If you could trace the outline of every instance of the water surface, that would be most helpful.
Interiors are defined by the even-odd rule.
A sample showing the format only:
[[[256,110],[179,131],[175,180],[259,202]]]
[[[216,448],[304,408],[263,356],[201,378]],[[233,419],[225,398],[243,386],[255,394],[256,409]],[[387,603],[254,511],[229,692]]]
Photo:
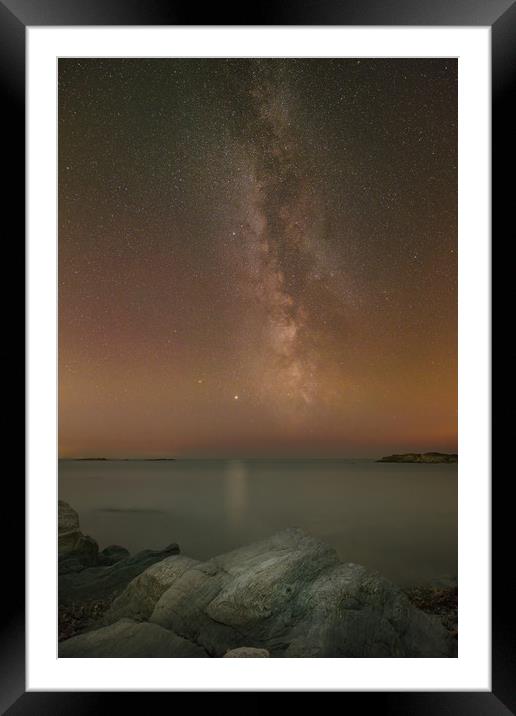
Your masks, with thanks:
[[[362,460],[269,460],[85,461],[59,460],[59,498],[68,502],[79,512],[82,530],[96,539],[101,549],[109,544],[121,544],[133,552],[146,548],[162,548],[172,542],[179,543],[182,553],[197,559],[204,559],[264,537],[286,527],[297,526],[333,545],[344,560],[363,564],[402,584],[457,575],[457,465],[393,464]]]

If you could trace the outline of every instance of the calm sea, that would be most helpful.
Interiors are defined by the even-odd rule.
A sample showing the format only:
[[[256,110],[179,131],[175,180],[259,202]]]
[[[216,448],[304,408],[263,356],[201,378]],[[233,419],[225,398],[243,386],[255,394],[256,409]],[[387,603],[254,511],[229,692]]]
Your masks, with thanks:
[[[162,548],[172,542],[178,542],[183,554],[202,560],[266,536],[286,527],[297,526],[333,545],[343,560],[362,564],[401,584],[430,580],[457,574],[457,465],[388,464],[365,460],[258,460],[84,461],[60,460],[59,465],[59,498],[69,502],[79,513],[82,531],[94,537],[102,548],[110,544],[121,544],[133,552],[146,548]]]

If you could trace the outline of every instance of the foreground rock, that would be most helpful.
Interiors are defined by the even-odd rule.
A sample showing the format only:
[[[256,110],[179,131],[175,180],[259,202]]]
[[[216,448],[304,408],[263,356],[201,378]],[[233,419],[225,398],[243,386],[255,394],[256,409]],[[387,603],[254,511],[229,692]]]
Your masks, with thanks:
[[[60,603],[58,609],[58,641],[62,641],[70,638],[90,629],[95,629],[102,625],[101,619],[106,610],[110,606],[110,601],[94,600],[89,601],[73,602],[64,604]]]
[[[92,538],[83,534],[80,529],[79,517],[76,511],[65,501],[59,500],[58,505],[58,550],[59,574],[79,572],[88,567],[99,566],[110,566],[129,556],[128,550],[118,545],[110,545],[100,552],[97,542]]]
[[[178,577],[199,562],[187,557],[178,555],[168,557],[159,561],[132,580],[125,590],[115,599],[105,615],[103,621],[108,624],[125,617],[140,621],[149,619],[156,604],[161,596],[172,584]]]
[[[240,647],[240,648],[229,650],[224,656],[224,658],[266,658],[271,656],[268,651],[264,649],[260,649],[249,647]]]
[[[61,612],[89,603],[94,606],[89,622],[79,617],[79,629],[93,629],[65,639],[59,646],[59,656],[226,657],[456,657],[457,642],[440,623],[438,615],[426,614],[415,607],[398,587],[361,566],[340,561],[333,548],[297,529],[288,529],[269,538],[201,563],[178,554],[179,548],[174,544],[162,551],[146,550],[131,557],[123,557],[123,548],[112,548],[103,556],[119,560],[109,566],[95,566],[60,574],[59,593]],[[78,529],[78,521],[68,510],[66,534]]]
[[[453,584],[453,580],[449,579],[445,580],[443,579],[434,584],[422,584],[404,588],[404,590],[411,602],[419,609],[438,618],[442,624],[455,639],[458,637],[458,590],[457,583]]]
[[[80,571],[72,571],[59,574],[59,604],[65,604],[75,602],[100,601],[111,601],[122,592],[133,579],[157,562],[179,552],[178,544],[171,544],[163,550],[144,550],[134,555],[119,560],[110,566],[99,566],[84,568]]]
[[[117,545],[110,545],[99,553],[97,561],[99,566],[110,566],[130,556],[129,551],[124,547]]]
[[[299,657],[443,657],[455,655],[455,644],[439,621],[416,609],[401,590],[386,580],[358,565],[340,562],[333,548],[295,529],[289,529],[262,541],[193,566],[177,577],[159,599],[149,620],[203,646],[211,656],[222,656],[229,650],[249,644],[268,650],[272,656]]]
[[[427,453],[416,453],[396,454],[384,457],[383,457],[376,462],[413,463],[458,463],[458,458],[457,454],[449,454],[434,452],[429,452]]]
[[[63,540],[63,547],[66,536],[73,534],[74,535],[78,535],[80,527],[78,514],[67,502],[60,500],[58,502],[58,524],[59,544],[60,548]]]
[[[119,658],[129,657],[152,658],[192,658],[207,657],[206,652],[200,647],[154,624],[146,623],[139,623],[129,620],[121,620],[109,626],[73,637],[59,644],[59,658],[80,657],[100,658],[104,657]]]
[[[58,505],[58,554],[60,571],[67,571],[65,566],[63,570],[63,564],[73,564],[72,568],[80,569],[86,566],[92,566],[97,563],[98,545],[91,537],[85,535],[80,531],[79,518],[77,512],[66,502],[59,500]]]

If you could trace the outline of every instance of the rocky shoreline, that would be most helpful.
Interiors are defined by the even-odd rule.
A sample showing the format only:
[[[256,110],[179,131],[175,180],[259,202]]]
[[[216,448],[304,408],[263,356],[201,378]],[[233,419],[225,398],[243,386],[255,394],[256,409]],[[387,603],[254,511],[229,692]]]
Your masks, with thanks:
[[[96,541],[80,532],[78,515],[67,503],[59,501],[59,657],[405,657],[453,657],[457,655],[457,586],[419,587],[405,591],[360,565],[342,562],[331,547],[297,529],[286,529],[267,539],[202,562],[181,555],[175,543],[162,550],[145,550],[131,557],[125,549],[115,545],[99,551]]]
[[[376,462],[387,463],[422,463],[431,464],[454,463],[458,463],[458,455],[434,452],[430,452],[426,453],[415,453],[395,454],[381,458]]]

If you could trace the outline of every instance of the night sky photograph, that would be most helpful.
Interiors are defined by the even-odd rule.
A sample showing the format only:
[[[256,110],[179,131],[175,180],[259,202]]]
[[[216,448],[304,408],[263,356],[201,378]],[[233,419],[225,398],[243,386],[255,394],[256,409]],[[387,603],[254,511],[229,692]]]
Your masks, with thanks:
[[[69,60],[59,64],[59,318],[60,456],[127,457],[371,456],[391,452],[457,449],[457,69],[455,60],[304,59],[270,60],[167,59]]]
[[[456,58],[364,58],[292,58],[63,58],[58,63],[58,345],[60,656],[455,656],[457,643],[457,66]],[[241,648],[267,653],[228,653]],[[99,569],[112,570],[99,581]]]

